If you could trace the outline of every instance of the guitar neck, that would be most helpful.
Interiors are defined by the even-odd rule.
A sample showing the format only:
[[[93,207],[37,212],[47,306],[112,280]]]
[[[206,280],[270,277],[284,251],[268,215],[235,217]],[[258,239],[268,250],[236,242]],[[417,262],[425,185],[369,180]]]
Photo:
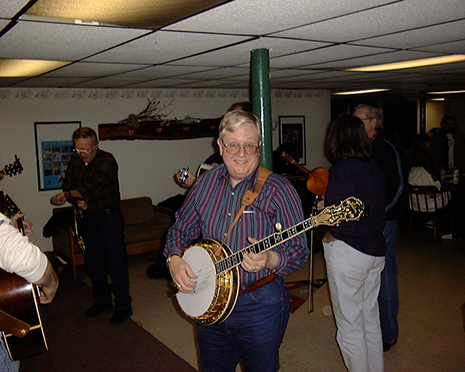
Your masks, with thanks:
[[[300,164],[287,154],[284,152],[282,152],[281,155],[282,157],[292,164],[298,168],[303,172],[309,174],[311,173],[311,171],[307,169]]]
[[[11,219],[15,214],[21,213],[21,210],[19,208],[9,196],[9,195],[5,194],[4,197],[4,209],[5,209],[4,213],[7,217]],[[17,224],[18,228],[23,235],[25,235],[24,221],[24,217],[22,217],[17,219]]]

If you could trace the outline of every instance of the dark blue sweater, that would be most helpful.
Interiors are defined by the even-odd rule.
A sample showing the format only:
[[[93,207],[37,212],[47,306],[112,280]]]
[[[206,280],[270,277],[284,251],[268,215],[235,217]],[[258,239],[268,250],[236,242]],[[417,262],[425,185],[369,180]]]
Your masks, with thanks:
[[[383,230],[386,222],[386,215],[385,211],[386,203],[386,183],[382,172],[378,165],[374,160],[364,161],[353,158],[348,158],[339,161],[331,167],[325,205],[339,204],[343,200],[350,196],[358,197],[364,204],[367,213],[360,221],[350,222],[344,222],[339,226],[330,228],[331,234],[337,239],[343,241],[355,249],[372,256],[385,256],[385,242],[383,234]]]

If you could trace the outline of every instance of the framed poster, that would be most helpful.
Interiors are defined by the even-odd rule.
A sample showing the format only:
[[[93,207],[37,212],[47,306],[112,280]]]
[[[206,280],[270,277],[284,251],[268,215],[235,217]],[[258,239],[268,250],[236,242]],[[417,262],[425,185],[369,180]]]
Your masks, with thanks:
[[[61,189],[67,167],[70,159],[73,154],[74,146],[73,142],[71,138],[74,131],[82,126],[80,121],[75,121],[71,122],[34,122],[36,146],[36,155],[37,163],[38,183],[39,191]]]
[[[279,141],[280,145],[286,142],[294,144],[298,153],[299,159],[299,163],[302,165],[306,164],[305,122],[305,116],[278,116],[279,124]]]

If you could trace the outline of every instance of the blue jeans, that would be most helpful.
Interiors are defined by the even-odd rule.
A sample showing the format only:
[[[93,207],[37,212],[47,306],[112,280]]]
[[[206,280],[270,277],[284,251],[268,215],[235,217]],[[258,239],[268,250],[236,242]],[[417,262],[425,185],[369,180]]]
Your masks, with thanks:
[[[397,317],[399,306],[397,274],[396,250],[398,223],[396,219],[392,220],[388,220],[384,229],[384,234],[386,246],[385,266],[381,274],[381,286],[378,301],[380,314],[380,318],[383,342],[391,344],[396,343],[399,332]]]
[[[19,371],[20,363],[19,361],[12,361],[9,356],[4,343],[3,338],[4,337],[0,336],[0,372],[17,372]]]
[[[273,372],[279,370],[279,348],[282,342],[289,317],[289,294],[285,288],[281,276],[276,279],[252,292],[240,295],[235,308],[230,316],[222,323],[209,326],[197,325],[197,333],[200,351],[201,367],[202,372],[235,372],[237,365],[241,359],[246,372]]]
[[[131,307],[131,298],[129,294],[129,279],[126,248],[123,231],[124,227],[124,219],[122,213],[118,210],[113,210],[106,213],[95,214],[91,213],[85,214],[82,232],[86,248],[85,259],[85,265],[86,271],[92,282],[93,296],[96,301],[102,304],[112,303],[112,292],[114,296],[116,309],[127,309]],[[111,285],[108,281],[108,273],[111,278]]]

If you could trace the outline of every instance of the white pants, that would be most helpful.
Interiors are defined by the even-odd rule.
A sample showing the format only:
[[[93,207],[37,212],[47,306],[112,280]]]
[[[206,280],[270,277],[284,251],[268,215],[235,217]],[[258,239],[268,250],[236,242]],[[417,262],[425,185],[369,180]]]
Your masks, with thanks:
[[[380,275],[384,265],[384,257],[371,256],[358,251],[342,241],[338,240],[328,243],[324,243],[324,249],[330,293],[337,329],[337,334],[336,338],[346,366],[350,372],[383,372],[383,356],[382,339],[379,316],[379,310],[377,301],[380,287]]]

